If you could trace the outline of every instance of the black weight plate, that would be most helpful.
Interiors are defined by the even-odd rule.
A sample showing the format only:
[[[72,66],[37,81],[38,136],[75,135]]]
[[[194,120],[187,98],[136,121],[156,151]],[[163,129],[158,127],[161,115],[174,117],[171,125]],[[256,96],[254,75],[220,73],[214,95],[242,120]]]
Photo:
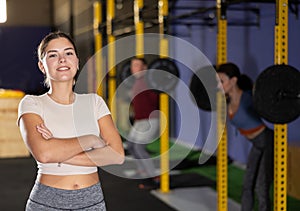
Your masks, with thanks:
[[[119,69],[117,74],[118,84],[120,84],[122,83],[125,87],[130,89],[133,86],[135,79],[134,77],[129,77],[132,75],[131,72],[131,61],[129,60]]]
[[[194,73],[191,80],[190,85],[190,89],[192,97],[193,102],[201,109],[207,111],[211,111],[216,109],[216,98],[217,86],[216,73],[213,67],[211,66],[207,66],[201,68]]]
[[[255,83],[253,93],[254,106],[259,115],[266,120],[272,123],[279,124],[283,124],[288,123],[298,118],[300,114],[300,74],[298,70],[291,66],[287,65],[272,65],[263,71],[258,77]]]
[[[175,63],[171,60],[167,58],[159,58],[161,59],[157,59],[150,64],[147,72],[146,73],[146,80],[150,88],[158,91],[159,92],[168,92],[173,90],[177,84],[178,83],[179,75],[179,71]]]

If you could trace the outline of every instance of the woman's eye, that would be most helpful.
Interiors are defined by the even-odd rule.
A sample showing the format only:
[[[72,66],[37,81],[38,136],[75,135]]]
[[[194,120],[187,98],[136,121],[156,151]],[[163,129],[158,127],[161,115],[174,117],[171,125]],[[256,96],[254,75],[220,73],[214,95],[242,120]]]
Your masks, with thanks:
[[[66,55],[74,55],[74,53],[72,52],[67,52]]]
[[[49,54],[48,57],[51,58],[56,57],[56,54]]]

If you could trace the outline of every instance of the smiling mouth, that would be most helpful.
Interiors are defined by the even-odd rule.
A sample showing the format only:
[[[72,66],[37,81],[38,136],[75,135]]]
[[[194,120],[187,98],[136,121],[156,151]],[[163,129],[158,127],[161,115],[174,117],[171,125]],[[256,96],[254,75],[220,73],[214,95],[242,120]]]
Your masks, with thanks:
[[[61,71],[67,71],[71,69],[68,67],[61,67],[56,70]]]

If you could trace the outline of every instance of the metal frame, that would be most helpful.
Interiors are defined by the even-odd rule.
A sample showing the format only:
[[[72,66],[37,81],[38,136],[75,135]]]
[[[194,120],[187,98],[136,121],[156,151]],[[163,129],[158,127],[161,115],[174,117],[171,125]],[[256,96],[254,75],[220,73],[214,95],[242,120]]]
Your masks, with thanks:
[[[160,97],[160,108],[161,112],[165,114],[165,118],[160,118],[161,131],[160,146],[160,152],[161,158],[160,162],[161,174],[160,189],[162,193],[167,193],[170,191],[169,184],[169,127],[169,96],[165,93],[161,93],[159,97]],[[166,19],[169,13],[168,0],[158,0],[158,17],[160,38],[160,58],[167,58],[169,53],[169,45],[168,40],[163,36],[167,31]]]
[[[287,124],[275,124],[274,127],[274,182],[274,210],[286,210],[287,204],[287,141]],[[288,0],[276,0],[276,14],[275,37],[275,45],[274,60],[275,64],[288,64]]]
[[[217,130],[219,145],[218,143],[217,156],[217,199],[218,211],[228,211],[228,163],[227,156],[228,152],[227,147],[227,131],[225,127],[224,117],[223,115],[227,112],[223,110],[227,109],[223,107],[221,93],[217,93]],[[217,40],[217,65],[227,62],[227,28],[226,9],[222,7],[224,7],[225,0],[216,0],[217,14],[218,23]]]
[[[108,39],[108,76],[109,74],[108,83],[108,104],[113,118],[116,123],[116,118],[117,114],[116,105],[113,101],[113,97],[116,91],[116,74],[115,55],[116,55],[115,48],[115,42],[116,38],[113,34],[113,21],[115,17],[115,1],[113,0],[108,0],[107,3],[107,18],[106,23],[107,29],[106,31]]]

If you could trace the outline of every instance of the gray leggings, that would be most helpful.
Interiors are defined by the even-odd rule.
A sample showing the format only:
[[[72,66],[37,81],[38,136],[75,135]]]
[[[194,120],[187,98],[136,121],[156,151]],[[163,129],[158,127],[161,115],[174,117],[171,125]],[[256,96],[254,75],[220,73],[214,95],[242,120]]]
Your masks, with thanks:
[[[242,211],[252,211],[254,203],[254,193],[255,191],[257,196],[258,202],[258,211],[271,211],[272,209],[270,197],[270,188],[273,181],[273,172],[274,164],[273,166],[274,148],[274,137],[273,130],[266,128],[263,132],[251,141],[253,145],[248,158],[247,167],[244,179],[243,190],[241,202],[242,206]]]
[[[37,182],[34,186],[30,194],[26,207],[26,211],[49,211],[66,210],[70,211],[72,210],[95,211],[106,211],[106,209],[103,194],[100,183],[98,183],[89,187],[76,190],[67,190],[50,187]]]

